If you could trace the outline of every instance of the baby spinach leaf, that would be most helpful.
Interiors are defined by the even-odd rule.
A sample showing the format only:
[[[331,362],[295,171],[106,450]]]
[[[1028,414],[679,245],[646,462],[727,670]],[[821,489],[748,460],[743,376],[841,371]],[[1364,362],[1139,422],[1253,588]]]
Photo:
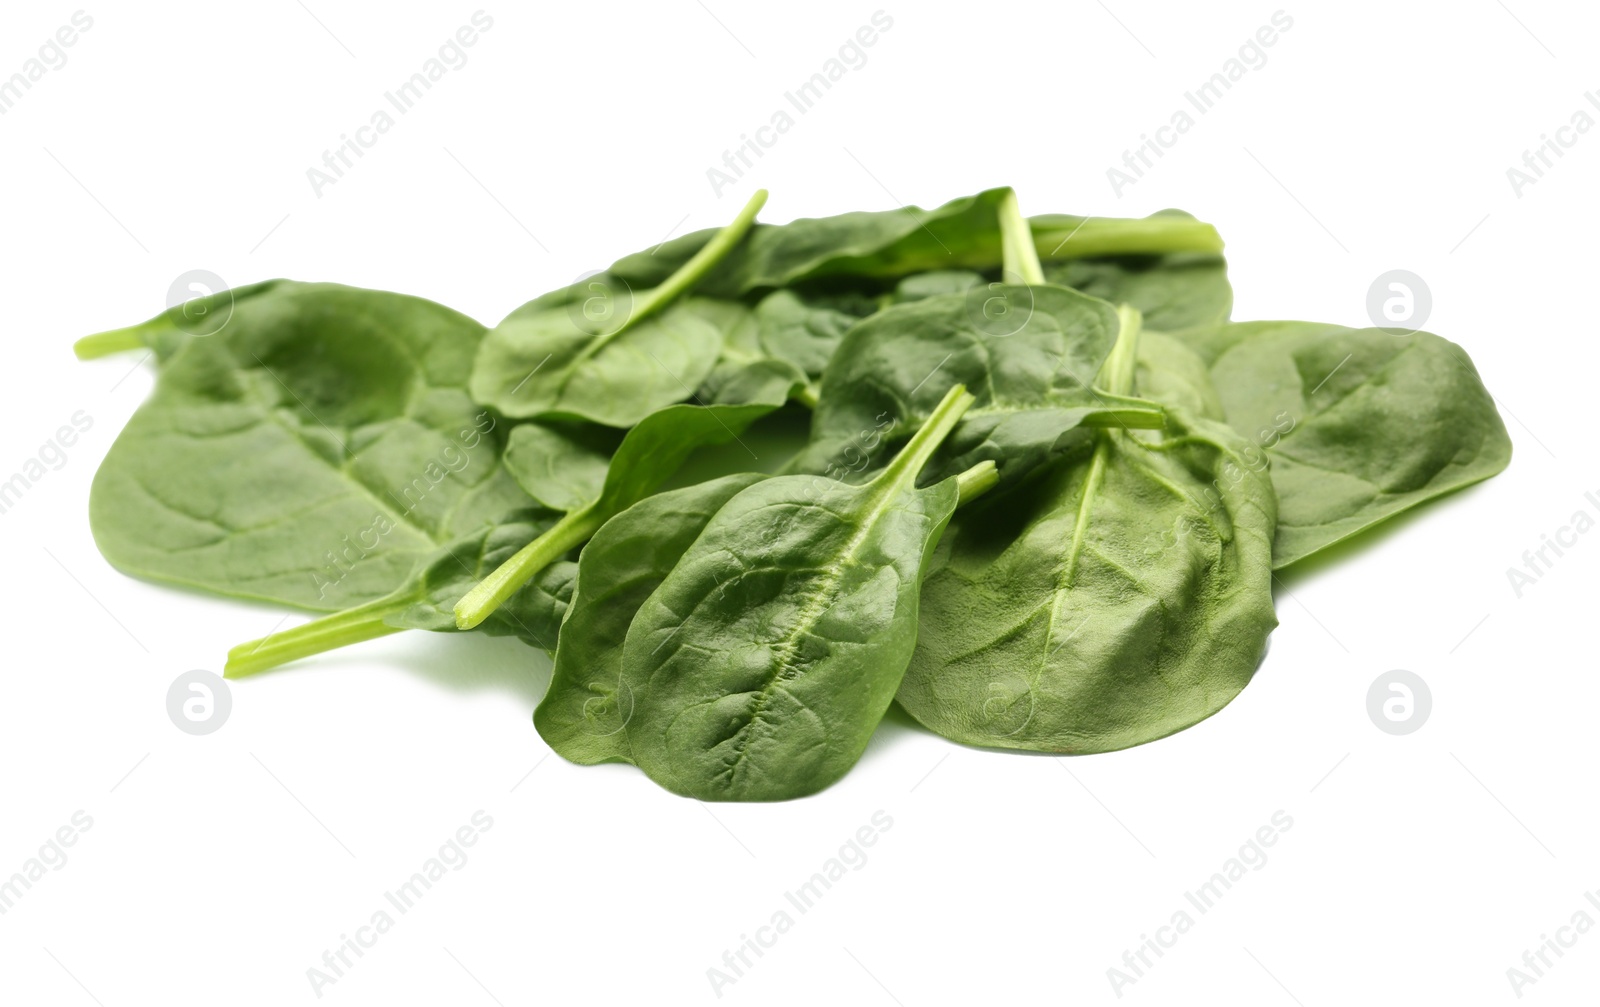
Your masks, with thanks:
[[[1071,753],[1107,751],[1151,741],[1191,725],[1219,710],[1249,682],[1275,621],[1271,596],[1271,550],[1276,502],[1265,473],[1246,464],[1247,443],[1227,426],[1172,411],[1165,432],[1099,430],[1092,450],[1037,471],[1013,492],[996,494],[957,514],[940,545],[923,588],[923,611],[915,654],[896,698],[921,723],[955,741],[984,746]],[[1137,325],[1132,314],[1105,373],[1109,392],[1131,390]]]
[[[1254,444],[1248,461],[1264,469],[1267,457],[1280,504],[1273,565],[1284,567],[1421,503],[1495,475],[1508,466],[1512,445],[1494,402],[1463,349],[1427,331],[1399,337],[1380,329],[1355,329],[1305,322],[1253,322],[1231,324],[1185,334],[1184,341],[1209,365],[1209,374],[1225,419]]]
[[[561,512],[577,509],[597,497],[602,489],[612,456],[622,439],[622,434],[614,429],[592,424],[530,421],[513,427],[505,449],[504,464],[521,488],[542,505]]]
[[[1079,257],[1045,262],[1044,279],[1114,303],[1128,304],[1141,312],[1145,329],[1166,332],[1226,322],[1232,309],[1233,296],[1219,242],[1217,248],[1205,250],[1173,250],[1162,253],[1130,254],[1107,257]],[[1043,225],[1061,230],[1067,228],[1072,218],[1034,217],[1030,222],[1036,230]],[[1171,209],[1146,219],[1193,220],[1190,215]],[[1075,233],[1064,239],[1069,246],[1079,239]],[[1044,248],[1045,259],[1054,258]]]
[[[820,377],[845,334],[858,320],[857,316],[829,307],[811,303],[792,290],[778,290],[763,298],[754,310],[760,347],[767,356],[794,364],[813,381]]]
[[[483,340],[470,385],[474,398],[514,418],[547,417],[584,420],[619,427],[630,426],[658,408],[690,397],[717,360],[724,336],[715,321],[722,316],[717,304],[697,304],[695,298],[673,304],[741,240],[767,196],[761,189],[730,224],[722,229],[659,285],[635,295],[605,287],[593,298],[580,300],[585,283],[535,300],[513,312]]]
[[[747,242],[719,264],[698,288],[705,294],[736,299],[751,293],[831,278],[890,280],[932,270],[988,269],[1000,266],[1002,254],[997,216],[1000,203],[1011,190],[1000,187],[957,199],[929,211],[911,205],[893,211],[855,212],[820,218],[801,218],[784,225],[756,225]],[[1192,251],[1215,253],[1223,246],[1214,228],[1184,215],[1163,214],[1137,220],[1056,215],[1037,219],[1033,236],[1041,257],[1079,258]],[[610,267],[611,273],[636,286],[655,284],[710,241],[713,231],[698,231],[677,238],[653,250],[624,257]]]
[[[1126,303],[1142,311],[1149,329],[1166,332],[1226,322],[1232,309],[1232,289],[1227,278],[1225,261],[1220,255],[1177,253],[1163,256],[1136,256],[1051,263],[1044,268],[1048,281],[1073,288],[1115,303]]]
[[[777,290],[763,298],[754,309],[746,310],[732,302],[722,302],[725,311],[741,310],[744,317],[725,316],[725,337],[720,358],[695,397],[696,401],[729,403],[767,401],[774,395],[793,395],[810,405],[816,401],[816,383],[842,337],[858,316],[832,306],[823,299],[804,296],[790,290]]]
[[[633,695],[622,679],[623,644],[629,626],[643,602],[654,592],[715,514],[735,494],[766,477],[754,474],[736,474],[647,497],[605,522],[580,554],[578,585],[561,628],[549,691],[534,713],[534,723],[549,746],[568,760],[583,765],[615,760],[632,761],[625,729],[633,713]]]
[[[626,731],[633,760],[654,780],[676,793],[708,800],[780,800],[812,794],[834,782],[857,761],[892,698],[915,642],[918,589],[927,555],[957,503],[960,491],[954,478],[925,489],[914,488],[918,473],[973,399],[954,387],[908,447],[877,478],[859,487],[811,476],[779,476],[749,485],[720,508],[635,615],[624,643],[622,685],[634,703]]]
[[[443,306],[414,297],[333,285],[275,281],[236,292],[227,324],[215,336],[190,336],[175,326],[171,312],[136,328],[136,337],[167,355],[150,399],[131,418],[96,473],[90,497],[90,523],[103,556],[124,572],[225,594],[330,611],[381,597],[401,585],[423,556],[510,510],[532,504],[500,466],[505,424],[472,402],[464,389],[483,326]]]
[[[1205,361],[1191,349],[1184,340],[1160,332],[1143,331],[1139,340],[1135,385],[1137,393],[1144,398],[1178,406],[1190,415],[1225,422],[1226,417]]]
[[[774,411],[779,403],[756,403],[735,405],[670,406],[649,415],[624,436],[610,462],[599,493],[583,505],[570,510],[548,530],[497,567],[455,606],[457,625],[466,630],[477,625],[546,565],[590,538],[606,520],[654,492],[699,447],[733,441],[755,420]],[[507,465],[516,465],[523,455],[508,452]],[[519,474],[519,481],[530,482],[538,477],[537,472]],[[513,431],[513,441],[525,436]]]
[[[844,479],[875,470],[894,445],[922,425],[949,388],[958,383],[972,389],[977,399],[930,467],[928,478],[935,481],[987,459],[996,462],[1002,481],[1010,483],[1057,452],[1088,443],[1087,425],[1160,426],[1162,414],[1154,404],[1098,393],[1091,384],[1114,344],[1119,324],[1116,310],[1106,303],[1063,287],[996,283],[962,293],[935,295],[889,307],[851,328],[825,373],[813,421],[812,443],[795,467]]]

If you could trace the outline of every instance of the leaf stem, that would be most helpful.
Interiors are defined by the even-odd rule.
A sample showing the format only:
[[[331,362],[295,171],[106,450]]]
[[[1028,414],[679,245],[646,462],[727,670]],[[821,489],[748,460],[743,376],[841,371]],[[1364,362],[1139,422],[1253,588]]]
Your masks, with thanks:
[[[1135,219],[1051,216],[1031,220],[1035,247],[1044,260],[1063,260],[1115,255],[1162,254],[1177,252],[1221,253],[1225,245],[1213,225],[1182,215],[1170,214]]]
[[[464,630],[472,629],[480,624],[520,588],[547,566],[590,538],[604,521],[604,516],[599,510],[597,503],[570,512],[473,587],[454,607],[457,628]]]
[[[999,478],[998,471],[993,460],[985,460],[955,476],[958,494],[957,507],[961,506],[982,495],[998,484]]]
[[[659,311],[695,284],[733,249],[750,229],[757,214],[768,198],[768,190],[760,189],[755,192],[733,221],[720,230],[686,262],[659,285],[645,292],[640,303],[633,309],[623,327],[642,321]]]
[[[150,323],[146,322],[135,326],[98,333],[83,337],[76,341],[73,346],[74,353],[79,360],[91,360],[126,351],[143,348],[147,345],[141,334],[150,328]]]
[[[1015,190],[1008,190],[1001,200],[998,211],[1002,245],[1002,278],[1005,283],[1035,285],[1045,283],[1045,278],[1028,221],[1022,216]]]
[[[1126,304],[1116,307],[1120,324],[1117,340],[1103,367],[1100,377],[1103,383],[1102,390],[1116,396],[1130,396],[1133,388],[1137,361],[1137,346],[1142,324],[1142,315],[1138,310]]]
[[[887,467],[873,480],[887,485],[915,479],[932,455],[968,409],[976,400],[961,383],[951,387],[917,432]]]
[[[403,610],[416,600],[408,594],[397,594],[318,619],[295,628],[236,646],[229,651],[223,674],[228,678],[238,678],[254,674],[305,657],[398,632],[401,628],[386,624],[385,617]]]

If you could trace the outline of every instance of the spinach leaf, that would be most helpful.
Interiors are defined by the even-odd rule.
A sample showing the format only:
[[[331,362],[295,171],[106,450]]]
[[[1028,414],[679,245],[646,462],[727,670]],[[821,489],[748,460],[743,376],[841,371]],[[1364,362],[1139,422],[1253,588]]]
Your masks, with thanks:
[[[721,507],[634,616],[624,644],[622,686],[632,697],[633,715],[626,728],[632,758],[651,778],[676,793],[708,800],[780,800],[812,794],[834,782],[857,761],[893,696],[915,642],[919,585],[926,557],[961,496],[956,478],[919,490],[915,478],[973,398],[954,387],[908,447],[875,479],[861,487],[810,476],[777,476],[748,486]]]
[[[813,304],[792,290],[778,290],[764,297],[754,310],[760,347],[767,356],[794,364],[812,381],[820,377],[845,334],[858,320],[858,316],[821,304]]]
[[[1184,341],[1207,365],[1223,417],[1255,444],[1247,454],[1248,463],[1264,469],[1267,459],[1280,503],[1273,564],[1282,568],[1421,503],[1497,474],[1509,464],[1512,444],[1492,398],[1462,348],[1426,331],[1398,337],[1380,329],[1356,329],[1306,322],[1252,322],[1225,325],[1185,334]]]
[[[647,497],[608,520],[584,548],[578,561],[578,585],[561,626],[550,688],[534,715],[534,724],[550,747],[569,761],[583,764],[632,759],[625,730],[633,711],[633,694],[622,680],[623,641],[638,609],[666,577],[718,510],[739,492],[766,477],[754,474],[736,474]]]
[[[933,482],[987,459],[996,462],[1001,480],[1009,484],[1057,453],[1088,445],[1091,425],[1160,426],[1163,414],[1153,404],[1100,393],[1091,384],[1114,344],[1119,325],[1116,309],[1104,302],[1062,287],[995,283],[960,293],[934,295],[889,307],[851,328],[824,375],[813,421],[812,442],[795,468],[849,480],[876,469],[891,448],[921,426],[950,387],[958,383],[973,389],[977,400],[929,467],[928,479]]]
[[[402,584],[421,559],[483,523],[532,503],[500,466],[505,424],[472,402],[464,387],[484,326],[443,306],[419,298],[334,285],[274,281],[235,291],[228,323],[212,337],[188,336],[174,310],[122,333],[89,338],[88,355],[144,343],[166,357],[152,396],[131,418],[96,473],[90,497],[90,523],[102,554],[123,572],[226,594],[318,610],[335,610],[384,596]]]
[[[1164,737],[1215,713],[1249,682],[1275,622],[1271,596],[1271,548],[1276,502],[1266,473],[1247,465],[1248,443],[1226,426],[1174,410],[1161,433],[1102,428],[1090,453],[1059,460],[1010,492],[994,494],[952,519],[923,587],[923,609],[917,646],[897,699],[918,721],[949,738],[968,744],[1031,750],[1080,753],[1114,750]],[[1123,332],[1103,375],[1109,392],[1126,394],[1132,387],[1138,329],[1136,312],[1126,311]]]
[[[455,606],[456,625],[464,630],[476,626],[545,566],[589,539],[606,520],[657,490],[698,447],[732,442],[754,421],[774,411],[780,403],[673,405],[648,415],[624,436],[610,462],[599,493],[581,506],[571,509],[550,528],[493,570]],[[508,450],[507,466],[516,465],[523,454]],[[518,478],[526,483],[538,478],[538,471],[521,473]],[[519,429],[512,433],[513,444],[526,436]]]
[[[695,298],[673,303],[741,241],[767,196],[761,189],[730,224],[721,230],[660,284],[635,296],[600,280],[589,281],[601,288],[594,298],[584,298],[585,283],[540,298],[511,313],[482,343],[469,386],[475,399],[513,418],[546,417],[576,419],[620,427],[629,427],[660,407],[689,398],[717,361],[724,335],[714,322],[723,315],[718,305],[698,303]]]
[[[573,511],[596,498],[602,490],[611,459],[622,439],[621,432],[594,424],[530,421],[513,427],[505,449],[504,464],[521,488],[542,505],[558,511]]]
[[[1232,289],[1227,278],[1225,260],[1219,255],[1181,253],[1159,256],[1141,256],[1049,263],[1044,272],[1048,281],[1076,289],[1109,301],[1129,304],[1144,313],[1149,329],[1166,332],[1227,322],[1232,308]]]
[[[738,299],[750,293],[834,278],[885,281],[933,270],[983,270],[999,266],[1003,255],[997,213],[1010,188],[995,188],[927,210],[910,205],[893,211],[855,212],[820,218],[801,218],[784,225],[756,225],[745,244],[723,260],[698,288],[707,295]],[[1076,258],[1184,252],[1218,253],[1223,245],[1214,228],[1182,214],[1161,214],[1137,220],[1053,215],[1038,219],[1033,236],[1040,254],[1047,258]],[[712,230],[686,234],[653,250],[623,257],[609,271],[629,284],[643,286],[661,282],[678,263],[685,262],[711,239]]]
[[[790,290],[776,290],[760,300],[753,310],[745,310],[734,302],[725,302],[724,341],[719,360],[695,397],[699,403],[768,401],[774,394],[791,395],[810,405],[816,403],[816,383],[842,337],[859,316],[834,307],[827,299],[804,296]],[[731,310],[743,311],[742,317],[732,316]]]
[[[1226,417],[1206,363],[1183,339],[1152,331],[1142,331],[1139,338],[1135,385],[1136,392],[1142,397],[1180,407],[1190,415],[1226,423]]]
[[[1076,258],[1045,262],[1043,279],[1115,303],[1128,304],[1141,312],[1146,330],[1173,331],[1227,322],[1234,298],[1219,244],[1216,249],[1171,251],[1160,254],[1132,254],[1108,257]],[[1064,230],[1073,218],[1035,217],[1030,222],[1037,230],[1042,223]],[[1147,219],[1194,220],[1182,211],[1164,211]],[[1079,237],[1071,233],[1064,241],[1071,246]]]

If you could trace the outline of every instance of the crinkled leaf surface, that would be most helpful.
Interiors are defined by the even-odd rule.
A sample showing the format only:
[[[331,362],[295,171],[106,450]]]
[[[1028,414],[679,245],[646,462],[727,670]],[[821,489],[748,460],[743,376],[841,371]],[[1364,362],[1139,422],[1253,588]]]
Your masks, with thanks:
[[[905,451],[873,481],[857,486],[815,476],[780,476],[752,484],[723,505],[635,615],[623,646],[623,682],[634,702],[627,732],[633,760],[654,780],[676,793],[708,800],[779,800],[812,794],[834,782],[857,761],[891,700],[915,642],[919,587],[927,555],[958,501],[956,480],[917,490],[916,475],[970,399],[956,388]]]
[[[518,308],[484,338],[469,384],[474,398],[513,418],[545,417],[582,420],[617,427],[629,427],[661,407],[689,398],[710,372],[721,352],[723,333],[717,324],[724,316],[718,304],[700,305],[695,297],[681,300],[642,320],[629,320],[632,298],[608,292],[604,308],[591,310],[585,301],[563,300],[561,291]]]
[[[1423,502],[1497,474],[1510,463],[1511,442],[1493,400],[1462,348],[1427,331],[1398,336],[1381,329],[1354,329],[1308,322],[1249,322],[1184,333],[1183,341],[1205,362],[1225,419],[1271,459],[1271,476],[1280,502],[1273,563],[1281,568]]]
[[[1104,431],[1094,451],[1043,470],[1012,492],[991,494],[960,511],[946,532],[924,586],[920,637],[897,699],[917,720],[946,737],[968,744],[1053,752],[1085,753],[1119,749],[1167,736],[1215,713],[1246,685],[1256,668],[1275,620],[1271,595],[1271,549],[1275,502],[1266,474],[1244,463],[1245,442],[1223,424],[1175,417],[1164,436]]]
[[[814,414],[812,441],[796,468],[846,479],[875,470],[892,447],[920,426],[949,389],[959,382],[977,397],[928,470],[924,481],[940,480],[986,459],[996,461],[1002,482],[1012,482],[1054,454],[1084,446],[1093,435],[1084,422],[1123,416],[1124,422],[1159,423],[1156,407],[1098,393],[1091,384],[1118,337],[1117,311],[1105,302],[1062,287],[989,284],[960,293],[938,294],[887,308],[852,328],[829,365]]]
[[[658,587],[713,516],[736,493],[765,477],[757,474],[736,474],[645,498],[605,522],[579,555],[577,586],[561,628],[550,688],[533,717],[541,736],[559,755],[581,765],[615,760],[632,761],[625,728],[633,713],[633,695],[622,680],[623,645],[629,626],[642,603]]]
[[[571,511],[596,498],[602,489],[611,458],[622,438],[621,432],[594,424],[528,421],[513,428],[506,447],[504,464],[526,493],[541,504],[554,510]]]

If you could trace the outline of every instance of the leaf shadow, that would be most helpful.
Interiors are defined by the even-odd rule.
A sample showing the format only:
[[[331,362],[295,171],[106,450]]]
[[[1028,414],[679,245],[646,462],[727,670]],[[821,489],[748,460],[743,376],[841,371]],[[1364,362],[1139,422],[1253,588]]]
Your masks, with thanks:
[[[396,671],[417,677],[447,692],[459,695],[493,692],[519,699],[530,715],[547,690],[552,672],[549,655],[510,636],[492,637],[482,633],[456,633],[409,630],[386,637],[308,657],[261,674],[284,675],[305,672],[327,675],[352,666],[376,667],[386,674]]]

